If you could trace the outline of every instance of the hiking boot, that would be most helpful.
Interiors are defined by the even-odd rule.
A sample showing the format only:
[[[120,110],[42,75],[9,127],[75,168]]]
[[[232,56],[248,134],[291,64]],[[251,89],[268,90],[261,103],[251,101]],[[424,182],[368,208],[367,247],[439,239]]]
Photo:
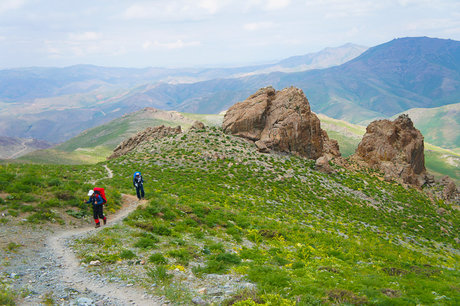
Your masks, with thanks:
[[[96,223],[95,228],[99,228],[100,227],[100,223]]]
[[[106,225],[107,219],[103,219],[103,224]]]

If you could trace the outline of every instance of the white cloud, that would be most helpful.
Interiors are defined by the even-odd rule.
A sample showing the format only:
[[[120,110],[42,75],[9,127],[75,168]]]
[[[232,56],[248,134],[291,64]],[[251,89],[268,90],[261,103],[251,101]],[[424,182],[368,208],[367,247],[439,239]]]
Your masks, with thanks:
[[[249,9],[250,8],[259,8],[263,10],[269,11],[282,9],[288,7],[291,2],[291,0],[246,0],[244,4],[245,10]]]
[[[383,10],[390,2],[366,0],[307,0],[306,3],[307,9],[311,11],[319,11],[327,18],[332,18],[353,17],[369,15],[380,10]]]
[[[81,33],[70,33],[69,35],[69,39],[75,41],[93,41],[101,39],[102,35],[100,33],[94,32],[85,32]]]
[[[173,0],[171,1],[163,1],[143,3],[137,3],[130,6],[123,12],[122,17],[127,20],[140,20],[147,19],[167,21],[195,20],[218,13],[221,9],[229,3],[229,0],[200,0],[196,2],[181,0]]]
[[[199,7],[203,8],[211,14],[215,14],[220,8],[219,1],[215,0],[200,0],[198,3]]]
[[[180,49],[188,47],[199,46],[200,42],[199,41],[195,41],[185,42],[183,40],[179,39],[178,40],[171,42],[145,41],[142,45],[143,49],[147,50],[150,49]]]
[[[290,3],[292,1],[288,0],[268,0],[267,7],[268,10],[276,10],[281,9],[287,7]]]
[[[8,11],[21,8],[22,7],[25,5],[25,0],[1,0],[0,3],[0,14],[1,14]]]
[[[429,31],[436,30],[451,29],[455,29],[460,30],[460,20],[454,20],[446,18],[431,18],[429,19],[425,19],[419,20],[412,22],[406,24],[406,30],[413,31]]]
[[[243,26],[245,30],[251,31],[255,31],[265,29],[273,28],[275,25],[274,23],[270,22],[257,22],[253,23],[250,23],[246,24]]]

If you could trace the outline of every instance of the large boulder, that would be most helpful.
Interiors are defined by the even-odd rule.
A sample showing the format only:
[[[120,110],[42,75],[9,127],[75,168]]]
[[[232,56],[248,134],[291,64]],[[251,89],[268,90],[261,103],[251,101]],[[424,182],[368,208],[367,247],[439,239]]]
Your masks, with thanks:
[[[312,159],[316,159],[327,154],[329,158],[340,156],[337,142],[329,139],[326,132],[321,129],[319,119],[310,109],[309,103],[302,90],[292,87],[277,91],[270,86],[259,90],[244,101],[234,105],[226,112],[223,123],[224,132],[243,137],[256,142],[259,148],[291,153]]]
[[[180,126],[174,127],[168,127],[161,125],[162,126],[149,127],[133,136],[127,139],[122,142],[115,148],[113,154],[107,158],[110,159],[116,158],[124,155],[128,153],[133,150],[141,144],[155,139],[162,138],[167,136],[181,133],[182,131]]]
[[[370,123],[367,128],[364,136],[352,158],[357,161],[363,161],[371,168],[382,170],[387,180],[393,179],[408,184],[420,187],[426,182],[427,177],[424,158],[424,139],[420,131],[415,128],[410,118],[406,114],[399,116],[395,121],[385,120],[377,120]]]

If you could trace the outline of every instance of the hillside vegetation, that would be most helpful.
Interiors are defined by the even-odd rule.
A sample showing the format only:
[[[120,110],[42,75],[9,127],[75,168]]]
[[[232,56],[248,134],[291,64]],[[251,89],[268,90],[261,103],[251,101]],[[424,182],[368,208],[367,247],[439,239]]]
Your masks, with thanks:
[[[21,162],[45,163],[50,164],[82,164],[95,163],[103,161],[110,155],[115,147],[125,139],[132,136],[148,127],[162,125],[174,127],[179,125],[184,129],[188,129],[196,119],[212,126],[219,125],[222,121],[222,115],[210,115],[179,113],[172,111],[165,111],[148,108],[145,109],[129,114],[111,121],[110,122],[87,130],[65,142],[51,149],[36,151],[28,154],[18,159]]]
[[[223,134],[218,128],[191,132],[148,143],[138,151],[107,163],[116,175],[112,183],[118,191],[128,192],[132,173],[137,170],[143,171],[150,204],[131,214],[123,225],[102,231],[98,235],[78,241],[75,246],[82,261],[100,260],[111,274],[148,287],[156,283],[157,292],[187,304],[202,286],[208,288],[203,299],[220,303],[248,299],[288,305],[307,305],[324,303],[377,304],[425,304],[438,303],[455,304],[459,302],[458,273],[459,254],[456,248],[459,229],[458,210],[438,200],[433,200],[417,190],[404,188],[398,184],[383,182],[372,173],[350,172],[336,167],[338,173],[328,176],[313,170],[313,161],[286,155],[264,155],[256,152],[255,147],[241,139]],[[143,260],[148,263],[130,270],[120,269],[120,259],[126,266],[131,261],[123,258],[129,253],[132,261]],[[257,287],[246,286],[242,292],[231,282],[232,278],[253,282]]]
[[[417,129],[421,131],[426,141],[434,145],[449,149],[456,149],[460,148],[460,103],[453,104],[434,108],[417,108],[408,110],[404,112],[409,115]]]
[[[337,173],[328,176],[314,170],[314,162],[294,156],[258,153],[253,145],[239,138],[223,134],[218,128],[211,128],[156,140],[139,147],[139,151],[106,163],[114,172],[113,180],[106,178],[102,165],[84,166],[0,165],[0,205],[10,216],[1,219],[5,225],[24,218],[29,222],[69,222],[67,218],[90,218],[87,207],[77,200],[84,197],[92,179],[108,190],[110,209],[116,209],[121,193],[131,193],[132,172],[139,170],[144,174],[148,204],[132,213],[123,224],[104,229],[93,236],[75,241],[74,247],[83,264],[99,259],[106,275],[142,286],[177,303],[190,304],[193,297],[199,296],[204,300],[226,304],[240,301],[240,305],[252,305],[256,302],[288,305],[337,304],[460,304],[458,263],[460,258],[457,247],[460,220],[458,208],[429,197],[422,192],[393,183],[384,182],[372,172],[353,172],[337,167]],[[102,273],[100,267],[88,267],[94,273]],[[62,210],[68,217],[62,218]]]
[[[143,110],[126,115],[110,122],[88,130],[62,144],[51,149],[41,150],[30,153],[17,159],[21,162],[26,162],[52,164],[90,164],[104,161],[112,152],[115,147],[123,140],[150,126],[164,125],[173,127],[179,125],[185,130],[189,128],[194,120],[202,121],[209,126],[221,126],[224,115],[180,113],[149,109]],[[329,137],[338,141],[342,155],[347,157],[354,153],[365,131],[365,127],[319,114],[322,128],[328,132]],[[444,149],[425,142],[426,168],[438,178],[448,175],[460,184],[460,152]]]
[[[433,145],[425,140],[425,165],[428,171],[437,178],[447,175],[454,179],[458,185],[460,182],[460,155],[457,147],[457,150],[452,150]],[[321,114],[317,115],[320,119],[322,128],[328,132],[329,137],[338,141],[342,155],[347,157],[354,153],[365,132],[365,128],[364,126],[352,124],[347,122],[331,118]],[[417,120],[418,124],[414,123],[416,128],[423,127],[423,120]],[[426,115],[425,120],[431,119],[432,118]],[[431,122],[435,122],[434,118]]]

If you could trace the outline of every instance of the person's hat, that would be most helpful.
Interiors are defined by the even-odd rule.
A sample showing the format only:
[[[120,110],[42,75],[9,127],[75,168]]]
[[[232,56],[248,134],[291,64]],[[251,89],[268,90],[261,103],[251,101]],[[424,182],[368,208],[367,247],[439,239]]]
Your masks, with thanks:
[[[88,196],[92,196],[94,194],[94,190],[89,190],[88,195]]]

